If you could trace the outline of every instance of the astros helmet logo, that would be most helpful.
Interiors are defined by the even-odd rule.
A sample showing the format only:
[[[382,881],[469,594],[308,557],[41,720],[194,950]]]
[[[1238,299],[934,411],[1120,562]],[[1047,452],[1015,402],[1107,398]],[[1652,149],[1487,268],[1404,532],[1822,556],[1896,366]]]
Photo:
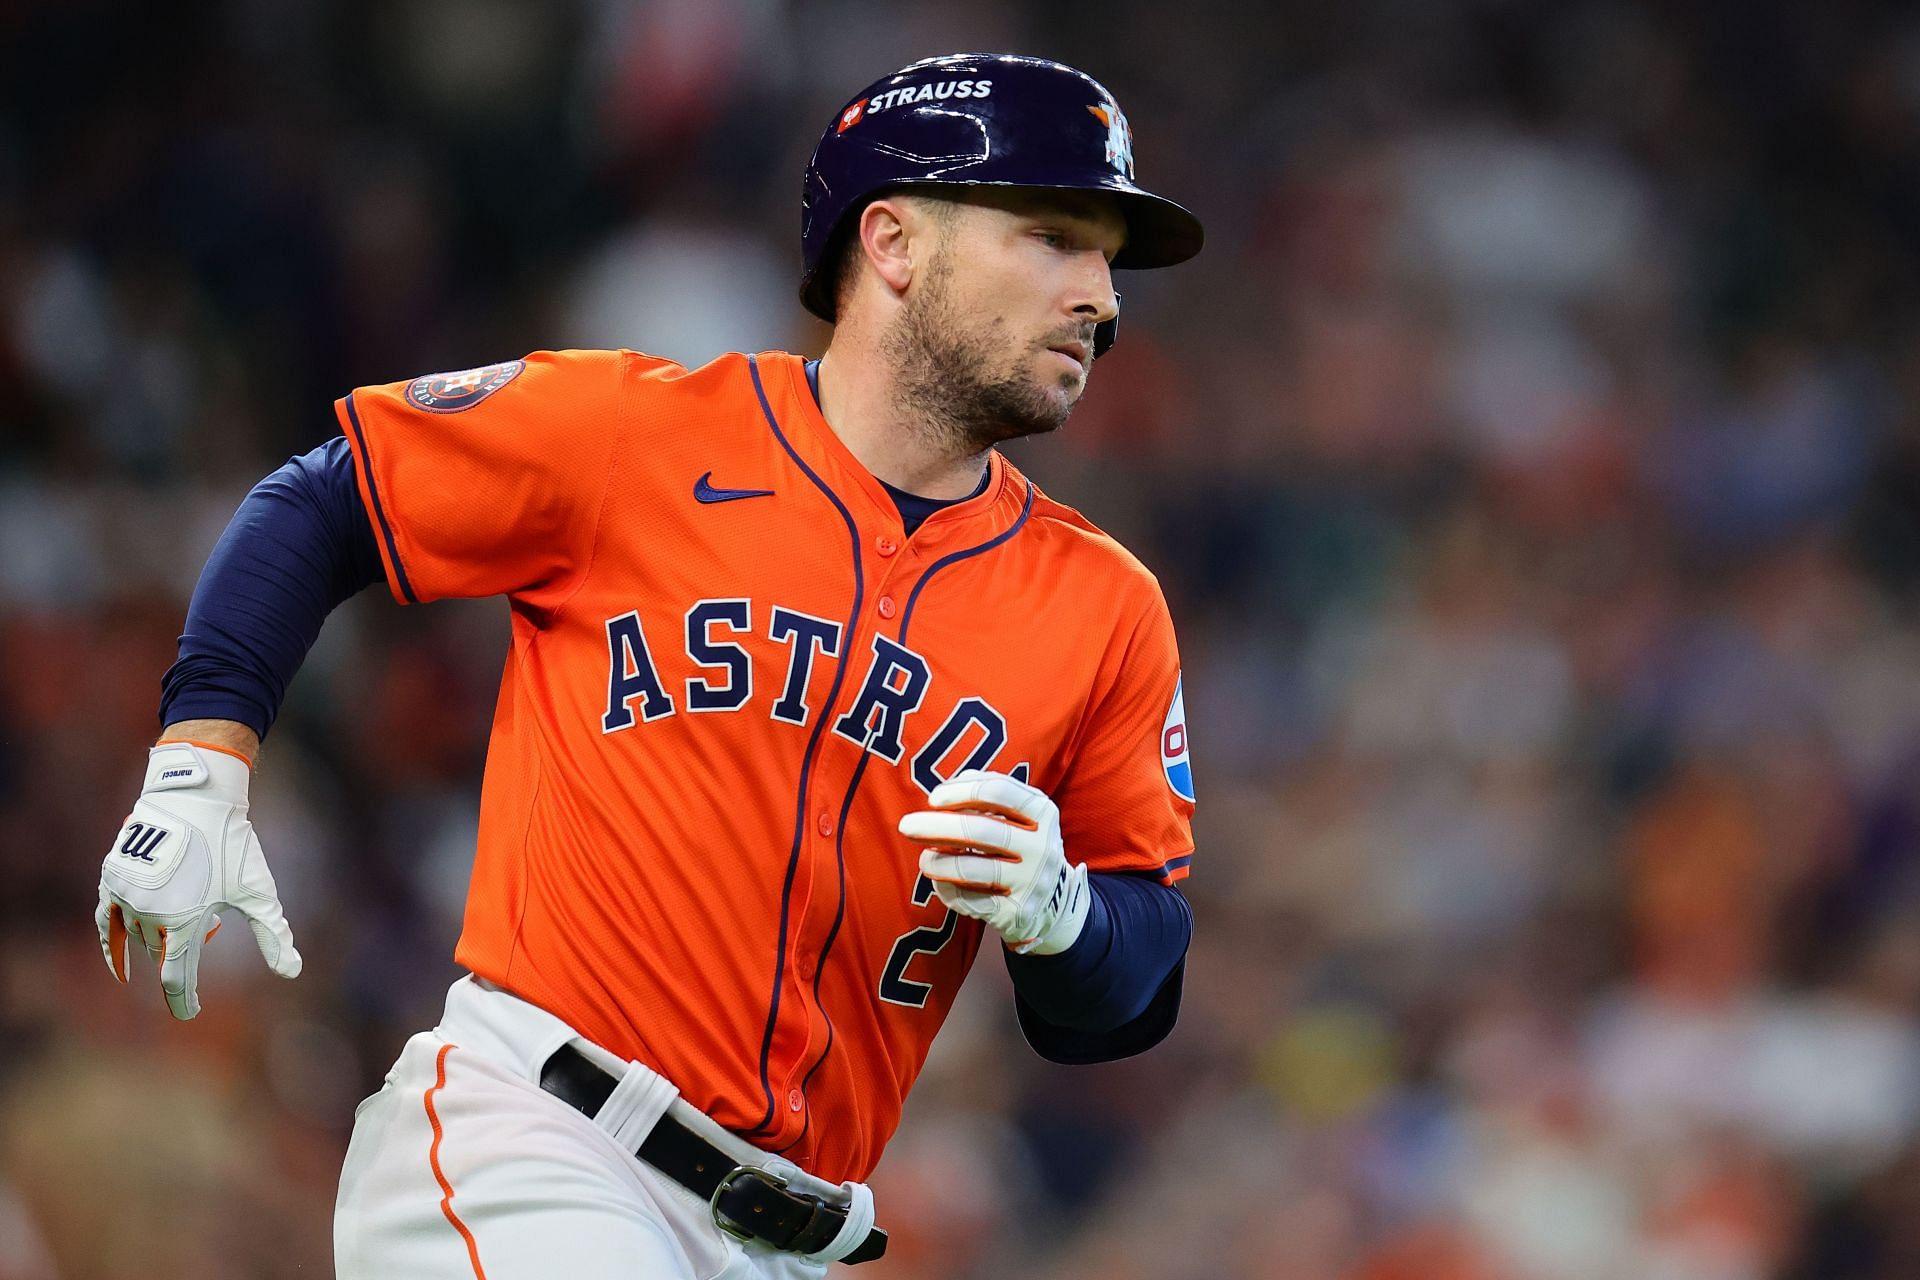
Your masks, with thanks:
[[[863,117],[868,99],[862,98],[845,109],[840,116],[836,129],[836,133],[843,133],[860,121]]]
[[[1130,180],[1133,176],[1134,164],[1130,125],[1116,104],[1090,105],[1086,109],[1107,127],[1105,159]]]

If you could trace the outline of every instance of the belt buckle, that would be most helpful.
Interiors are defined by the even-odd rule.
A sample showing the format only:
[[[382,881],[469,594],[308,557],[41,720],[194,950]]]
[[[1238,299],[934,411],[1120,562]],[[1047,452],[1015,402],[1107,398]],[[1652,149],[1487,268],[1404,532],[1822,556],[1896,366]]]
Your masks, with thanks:
[[[720,1199],[740,1177],[752,1177],[777,1190],[784,1192],[789,1188],[788,1180],[759,1166],[739,1165],[722,1177],[709,1198],[710,1214],[716,1226],[729,1236],[743,1243],[759,1239],[758,1233],[736,1222],[724,1213],[719,1206]]]

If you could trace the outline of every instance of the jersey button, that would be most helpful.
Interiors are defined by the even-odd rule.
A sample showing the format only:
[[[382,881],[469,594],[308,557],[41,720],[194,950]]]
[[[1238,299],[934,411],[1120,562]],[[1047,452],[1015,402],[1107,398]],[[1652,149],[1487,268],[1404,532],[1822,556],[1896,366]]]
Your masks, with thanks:
[[[817,830],[822,837],[829,837],[833,835],[835,828],[834,821],[830,813],[823,811],[817,816]]]
[[[899,548],[899,542],[889,535],[881,534],[876,537],[875,544],[876,551],[883,557],[895,555]]]
[[[897,607],[893,597],[887,595],[880,598],[877,604],[878,612],[882,618],[891,619],[896,615]]]
[[[803,1109],[804,1099],[799,1089],[795,1088],[790,1090],[787,1096],[787,1103],[790,1110],[797,1113]]]

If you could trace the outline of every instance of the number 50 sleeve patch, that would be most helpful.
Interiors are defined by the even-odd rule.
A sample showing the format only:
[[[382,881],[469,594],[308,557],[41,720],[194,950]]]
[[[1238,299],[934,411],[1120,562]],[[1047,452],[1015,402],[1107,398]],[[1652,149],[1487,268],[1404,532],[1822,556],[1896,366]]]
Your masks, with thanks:
[[[1176,683],[1176,689],[1163,725],[1160,748],[1163,766],[1169,785],[1176,795],[1191,803],[1195,798],[1187,736],[1182,679]]]

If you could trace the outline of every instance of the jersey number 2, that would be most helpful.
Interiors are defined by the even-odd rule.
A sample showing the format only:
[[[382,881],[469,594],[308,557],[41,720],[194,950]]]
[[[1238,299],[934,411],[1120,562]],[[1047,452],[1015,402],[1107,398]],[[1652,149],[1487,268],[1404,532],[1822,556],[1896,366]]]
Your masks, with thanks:
[[[924,1008],[933,988],[930,984],[908,979],[904,974],[916,955],[939,953],[955,935],[959,916],[948,909],[939,925],[919,927],[904,933],[895,941],[878,986],[878,994],[883,1001],[912,1008]],[[924,874],[916,880],[912,896],[915,906],[922,906],[935,895],[932,883]]]

